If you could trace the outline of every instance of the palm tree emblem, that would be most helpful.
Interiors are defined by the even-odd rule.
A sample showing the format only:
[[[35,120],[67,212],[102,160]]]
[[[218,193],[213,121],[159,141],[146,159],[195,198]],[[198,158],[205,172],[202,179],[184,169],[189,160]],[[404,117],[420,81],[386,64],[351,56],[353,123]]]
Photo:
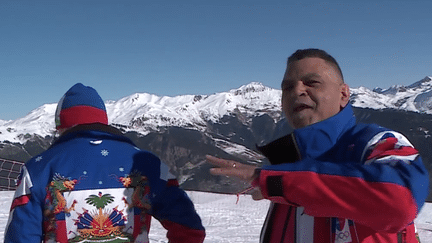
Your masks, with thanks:
[[[98,195],[91,195],[87,198],[85,199],[87,204],[89,204],[96,207],[99,211],[99,215],[102,215],[102,209],[110,203],[114,201],[114,197],[109,194],[106,194],[102,195],[102,192],[99,192]]]

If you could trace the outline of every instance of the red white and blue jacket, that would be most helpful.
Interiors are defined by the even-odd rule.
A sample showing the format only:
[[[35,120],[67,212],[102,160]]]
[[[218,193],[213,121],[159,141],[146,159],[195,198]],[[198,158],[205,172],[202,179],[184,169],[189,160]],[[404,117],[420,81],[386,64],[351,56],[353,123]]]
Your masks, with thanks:
[[[296,130],[292,133],[260,148],[272,164],[262,168],[258,181],[264,197],[272,201],[261,235],[260,242],[271,243],[286,243],[290,242],[303,243],[331,243],[360,242],[364,243],[379,242],[417,242],[413,222],[427,197],[429,181],[428,174],[416,149],[402,134],[373,124],[357,124],[350,104],[335,116],[315,124]]]
[[[20,182],[15,194],[5,234],[5,242],[137,242],[149,242],[148,236],[151,216],[159,220],[166,229],[169,242],[177,243],[193,243],[204,242],[205,231],[192,203],[184,191],[179,188],[176,180],[169,172],[168,167],[150,152],[141,150],[114,128],[99,124],[75,126],[64,134],[46,151],[28,161],[23,168]]]

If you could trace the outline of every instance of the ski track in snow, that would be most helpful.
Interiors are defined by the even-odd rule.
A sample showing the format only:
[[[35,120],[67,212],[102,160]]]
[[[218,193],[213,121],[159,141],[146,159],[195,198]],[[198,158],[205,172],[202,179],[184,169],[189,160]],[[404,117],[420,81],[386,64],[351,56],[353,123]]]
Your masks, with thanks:
[[[253,201],[249,195],[242,195],[236,205],[237,198],[236,195],[231,195],[190,191],[189,191],[187,193],[193,202],[198,213],[201,217],[203,224],[206,229],[206,235],[205,243],[234,243],[238,242],[245,243],[249,243],[258,242],[261,228],[265,218],[269,204],[269,200]],[[416,220],[417,227],[420,237],[422,243],[432,242],[432,203],[427,203],[423,208]],[[3,242],[4,236],[4,231],[8,220],[9,210],[13,196],[13,191],[0,191],[0,242]],[[166,236],[166,231],[157,220],[152,219],[152,224],[149,236],[151,243],[168,243]]]

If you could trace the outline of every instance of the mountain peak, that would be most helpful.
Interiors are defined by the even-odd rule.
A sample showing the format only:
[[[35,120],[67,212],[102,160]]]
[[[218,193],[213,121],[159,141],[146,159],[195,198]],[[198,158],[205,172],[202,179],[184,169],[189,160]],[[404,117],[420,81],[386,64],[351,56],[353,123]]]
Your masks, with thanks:
[[[236,94],[234,95],[239,95],[247,93],[263,92],[264,91],[268,90],[270,89],[262,84],[263,83],[257,82],[252,82],[250,83],[242,86],[237,89],[234,89],[229,92]]]
[[[401,85],[393,85],[388,88],[389,89],[382,90],[379,92],[377,93],[388,95],[394,95],[399,92],[404,92],[408,89],[405,86]]]
[[[421,87],[428,86],[432,87],[432,77],[430,76],[426,76],[426,77],[408,86],[408,88],[417,88]]]

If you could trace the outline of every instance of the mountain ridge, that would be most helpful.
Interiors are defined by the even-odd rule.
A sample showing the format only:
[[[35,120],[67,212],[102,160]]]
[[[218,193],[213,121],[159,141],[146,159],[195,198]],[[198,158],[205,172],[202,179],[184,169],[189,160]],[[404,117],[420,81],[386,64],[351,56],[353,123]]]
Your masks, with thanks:
[[[134,131],[144,135],[158,130],[162,127],[173,126],[195,129],[202,132],[206,130],[207,121],[218,122],[226,115],[238,113],[244,116],[244,122],[251,122],[249,117],[267,114],[276,122],[283,118],[281,111],[281,90],[270,88],[258,82],[252,82],[236,89],[208,95],[183,95],[171,97],[144,93],[136,93],[122,98],[116,101],[105,101],[110,124],[114,124],[122,128],[126,131]],[[392,86],[387,89],[375,89],[371,90],[365,87],[351,88],[351,103],[354,107],[378,109],[392,109],[410,111],[428,114],[432,114],[432,77],[427,77],[408,86],[396,85]],[[54,120],[54,115],[57,103],[45,104],[33,110],[27,115],[19,119],[8,121],[0,120],[0,142],[5,141],[24,144],[31,135],[36,134],[43,137],[55,135]]]

